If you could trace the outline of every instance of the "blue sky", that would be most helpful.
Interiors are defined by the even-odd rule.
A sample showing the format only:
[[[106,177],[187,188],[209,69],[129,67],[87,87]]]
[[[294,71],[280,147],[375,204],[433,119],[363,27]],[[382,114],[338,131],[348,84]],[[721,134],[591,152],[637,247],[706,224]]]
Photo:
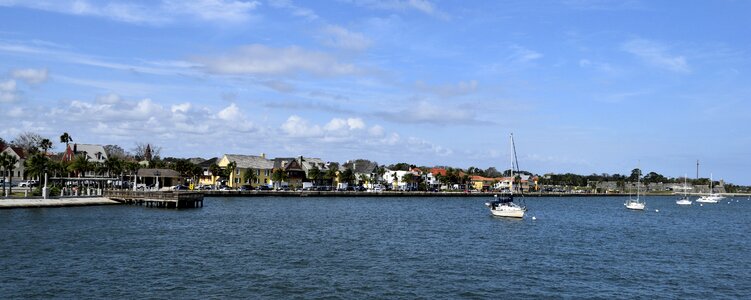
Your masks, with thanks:
[[[21,132],[32,131],[55,139],[65,130],[79,143],[118,144],[131,150],[137,141],[161,146],[163,156],[212,157],[226,153],[265,154],[274,157],[302,155],[333,161],[366,158],[382,163],[409,162],[416,164],[508,168],[509,133],[514,132],[521,168],[538,173],[555,172],[627,174],[636,167],[674,177],[695,174],[695,161],[701,160],[701,176],[751,185],[751,113],[749,1],[658,1],[563,0],[559,1],[432,1],[420,0],[260,1],[218,0],[184,1],[0,1],[0,137],[10,140]]]

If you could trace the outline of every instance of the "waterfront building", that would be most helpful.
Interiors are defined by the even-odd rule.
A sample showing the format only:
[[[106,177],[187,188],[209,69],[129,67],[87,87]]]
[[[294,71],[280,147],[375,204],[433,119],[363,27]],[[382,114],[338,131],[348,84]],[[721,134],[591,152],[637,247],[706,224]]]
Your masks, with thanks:
[[[217,156],[199,163],[196,165],[201,168],[201,172],[198,179],[198,184],[204,186],[204,185],[211,186],[215,186],[217,181],[219,178],[219,174],[212,174],[210,168],[212,164],[217,164],[218,160]]]
[[[16,158],[18,162],[14,165],[12,177],[16,180],[16,179],[21,180],[26,179],[26,174],[25,170],[24,163],[27,157],[26,152],[23,148],[19,147],[12,146],[8,146],[1,150],[0,149],[0,153],[5,153]],[[0,176],[0,179],[8,180],[7,174],[3,173],[3,175],[6,175],[6,179]]]
[[[74,143],[66,145],[66,149],[62,156],[61,160],[65,162],[71,162],[78,156],[84,156],[89,163],[104,163],[108,159],[108,155],[102,145],[92,144],[84,144]],[[97,174],[95,170],[90,170],[80,174],[75,174],[79,177],[97,177]],[[106,178],[110,174],[104,174]]]
[[[235,168],[229,175],[227,179],[226,185],[233,188],[238,188],[244,185],[251,185],[255,186],[264,185],[270,185],[274,166],[274,161],[267,159],[263,152],[260,156],[233,154],[226,154],[216,163],[221,169],[226,169],[232,161],[236,164]],[[253,172],[255,178],[252,182],[243,179],[243,174],[247,171]],[[214,176],[217,174],[213,174],[210,176]]]

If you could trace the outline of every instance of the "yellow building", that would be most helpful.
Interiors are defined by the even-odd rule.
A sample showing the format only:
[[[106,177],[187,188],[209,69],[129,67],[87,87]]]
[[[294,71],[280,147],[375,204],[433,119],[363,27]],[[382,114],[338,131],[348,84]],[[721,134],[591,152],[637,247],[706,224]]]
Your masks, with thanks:
[[[246,185],[251,185],[256,188],[260,185],[269,185],[271,182],[272,172],[274,165],[273,161],[266,159],[265,154],[259,156],[231,154],[225,154],[222,158],[218,160],[217,165],[223,169],[227,169],[230,163],[234,162],[236,166],[234,170],[227,179],[226,184],[231,187],[236,188]],[[246,170],[250,170],[255,173],[255,179],[251,182],[244,181],[242,177]]]

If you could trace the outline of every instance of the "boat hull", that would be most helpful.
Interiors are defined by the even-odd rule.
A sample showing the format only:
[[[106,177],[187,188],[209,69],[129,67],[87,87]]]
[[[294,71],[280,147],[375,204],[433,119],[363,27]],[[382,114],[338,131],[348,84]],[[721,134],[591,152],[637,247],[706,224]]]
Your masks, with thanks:
[[[634,210],[644,210],[645,208],[645,203],[641,202],[628,202],[623,205],[625,205],[627,209]]]
[[[494,216],[502,217],[515,218],[523,218],[525,213],[525,211],[521,209],[491,209],[491,214]]]
[[[677,199],[676,204],[681,205],[692,205],[692,201],[688,200],[681,199],[683,200],[678,200]]]
[[[703,196],[696,200],[697,203],[720,203],[718,202],[724,198],[725,197],[717,196]]]

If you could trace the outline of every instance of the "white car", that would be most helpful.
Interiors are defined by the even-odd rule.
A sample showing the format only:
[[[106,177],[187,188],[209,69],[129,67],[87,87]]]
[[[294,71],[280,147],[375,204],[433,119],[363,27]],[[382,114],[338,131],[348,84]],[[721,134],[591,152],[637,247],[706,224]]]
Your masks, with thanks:
[[[30,187],[38,185],[38,182],[35,180],[26,180],[28,181],[23,181],[18,184],[18,187]]]

